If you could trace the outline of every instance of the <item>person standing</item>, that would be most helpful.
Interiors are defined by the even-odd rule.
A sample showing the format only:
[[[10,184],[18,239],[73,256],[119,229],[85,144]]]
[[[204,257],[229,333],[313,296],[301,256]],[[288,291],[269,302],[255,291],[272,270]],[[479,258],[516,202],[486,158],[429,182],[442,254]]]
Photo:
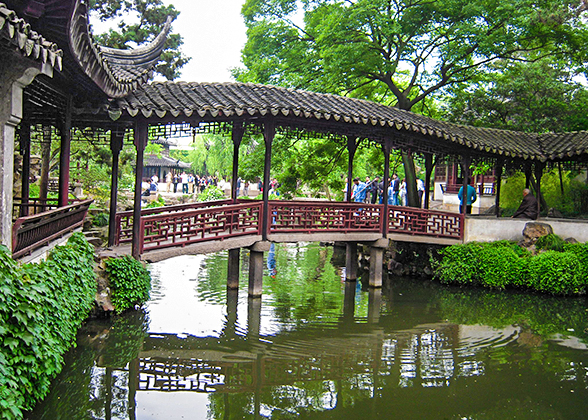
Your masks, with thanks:
[[[179,181],[180,183],[180,178],[178,174],[176,172],[173,176],[173,192],[176,193],[177,193],[177,188]]]
[[[366,191],[367,187],[366,184],[360,181],[360,178],[356,177],[353,181],[354,185],[352,195],[352,197],[351,197],[354,202],[361,203],[365,202],[366,196]]]
[[[467,190],[465,195],[466,207],[466,214],[471,214],[472,205],[477,199],[476,191],[474,187],[469,184],[469,178],[467,181]],[[458,196],[460,203],[460,213],[463,213],[464,191],[463,185],[458,192]]]
[[[533,195],[529,189],[525,188],[523,191],[523,198],[521,204],[512,217],[515,218],[519,218],[535,220],[538,218],[538,204],[537,200]]]
[[[399,196],[398,198],[400,187],[400,182],[397,174],[393,174],[391,183],[392,189],[392,205],[398,206],[399,204]]]
[[[400,205],[405,206],[407,205],[407,189],[406,180],[402,178],[402,182],[400,184],[398,196]]]
[[[165,177],[166,181],[166,191],[167,193],[171,192],[173,177],[171,171],[167,173]]]
[[[419,203],[419,207],[422,208],[423,208],[423,197],[425,190],[425,184],[423,180],[419,178],[417,178],[417,188]]]
[[[188,194],[188,175],[184,172],[182,172],[181,177],[182,189],[182,193],[184,194]]]

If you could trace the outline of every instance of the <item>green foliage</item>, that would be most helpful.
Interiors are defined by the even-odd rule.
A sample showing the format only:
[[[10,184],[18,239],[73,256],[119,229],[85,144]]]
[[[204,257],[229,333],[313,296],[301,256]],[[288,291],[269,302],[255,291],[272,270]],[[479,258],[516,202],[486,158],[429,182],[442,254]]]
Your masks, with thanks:
[[[55,248],[46,261],[39,264],[27,264],[20,266],[12,259],[4,246],[0,248],[0,419],[21,419],[23,410],[31,409],[37,400],[42,399],[48,392],[51,380],[63,367],[63,355],[74,343],[77,330],[92,308],[96,291],[96,281],[94,271],[94,251],[81,234],[75,233],[65,246]]]
[[[563,239],[557,235],[553,234],[549,234],[538,238],[535,244],[537,249],[546,250],[551,250],[560,252],[564,252],[565,243]]]
[[[110,258],[105,261],[106,270],[110,283],[112,303],[118,313],[142,304],[148,300],[151,286],[151,277],[149,273],[141,263],[130,256],[126,256],[119,258]]]
[[[561,294],[565,295],[583,293],[587,282],[585,277],[586,273],[583,267],[574,254],[565,252],[547,251],[537,255],[529,261],[529,283],[535,288],[540,291],[553,294]]]
[[[201,202],[222,200],[226,198],[223,190],[218,187],[213,185],[209,185],[204,191],[197,196],[197,201]]]
[[[102,213],[95,214],[92,218],[92,225],[100,227],[107,226],[109,222],[109,214],[105,212],[100,212]]]
[[[145,207],[146,208],[156,208],[165,206],[165,201],[161,195],[158,195],[156,199],[148,203]]]
[[[564,295],[584,293],[588,278],[586,274],[588,266],[588,244],[564,244],[561,238],[552,235],[541,243],[545,248],[560,249],[565,252],[551,250],[532,256],[528,251],[513,243],[502,241],[491,243],[472,243],[450,246],[441,252],[441,261],[434,261],[435,277],[444,283],[451,283],[477,285],[494,288],[525,287],[551,294]]]

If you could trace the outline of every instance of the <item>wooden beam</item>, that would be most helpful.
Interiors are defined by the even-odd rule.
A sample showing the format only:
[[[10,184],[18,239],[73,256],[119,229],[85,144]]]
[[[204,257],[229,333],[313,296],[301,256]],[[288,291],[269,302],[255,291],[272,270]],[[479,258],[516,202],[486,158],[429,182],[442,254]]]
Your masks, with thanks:
[[[143,173],[144,153],[148,138],[148,123],[143,119],[137,119],[134,131],[134,141],[137,152],[135,175],[134,207],[133,214],[133,227],[132,250],[132,256],[138,260],[140,257],[140,242],[141,234],[140,230],[141,208],[142,178]]]
[[[267,240],[270,216],[269,214],[269,191],[270,177],[271,163],[272,145],[276,129],[274,119],[269,119],[264,122],[265,159],[264,160],[263,201],[263,212],[262,235],[263,241]]]
[[[110,146],[112,154],[111,192],[110,197],[109,225],[108,242],[109,248],[115,244],[116,228],[116,219],[117,205],[118,187],[119,165],[119,156],[123,145],[124,131],[120,132],[111,129],[110,134]]]

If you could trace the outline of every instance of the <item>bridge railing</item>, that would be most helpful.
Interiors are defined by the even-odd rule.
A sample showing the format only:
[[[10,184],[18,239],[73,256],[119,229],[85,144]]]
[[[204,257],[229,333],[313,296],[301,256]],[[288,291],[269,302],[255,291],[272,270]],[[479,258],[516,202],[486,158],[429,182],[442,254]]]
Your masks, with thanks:
[[[416,236],[424,236],[440,238],[463,239],[464,225],[464,216],[458,213],[454,213],[409,207],[395,206],[389,206],[388,233],[398,233]]]
[[[348,233],[357,232],[382,232],[382,216],[383,206],[377,205],[355,203],[327,202],[281,201],[270,201],[269,206],[269,214],[271,218],[269,225],[269,233],[303,233],[326,232]]]
[[[150,215],[141,218],[141,225],[140,252],[170,247],[184,246],[199,242],[218,240],[233,237],[248,235],[261,235],[262,229],[262,209],[263,203],[259,201],[252,201],[247,203],[180,211]]]
[[[18,218],[13,225],[13,236],[12,240],[13,254],[13,258],[17,259],[47,244],[57,238],[83,225],[83,222],[89,207],[93,200],[86,200],[77,203],[34,215]]]
[[[229,199],[206,202],[182,204],[170,206],[142,209],[141,212],[141,217],[161,214],[165,214],[197,209],[219,206],[230,204],[234,201]],[[128,243],[132,242],[133,218],[133,210],[122,212],[116,214],[116,233],[115,244]]]

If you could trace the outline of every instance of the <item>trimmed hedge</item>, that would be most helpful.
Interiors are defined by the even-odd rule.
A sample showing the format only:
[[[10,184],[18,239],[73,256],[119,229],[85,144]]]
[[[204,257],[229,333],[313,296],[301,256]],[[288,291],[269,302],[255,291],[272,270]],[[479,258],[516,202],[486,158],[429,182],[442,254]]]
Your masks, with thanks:
[[[562,253],[551,249],[534,256],[525,249],[513,243],[502,241],[490,243],[472,243],[451,246],[440,252],[442,261],[431,262],[435,268],[435,277],[444,283],[469,284],[500,289],[508,287],[523,287],[557,295],[584,294],[588,283],[588,244],[563,244],[559,237],[552,237],[542,242],[546,248],[562,249]]]
[[[28,410],[48,393],[51,381],[63,368],[63,355],[75,342],[77,331],[93,306],[96,290],[96,279],[94,271],[94,250],[81,234],[74,234],[65,246],[57,247],[52,251],[47,260],[39,264],[26,264],[21,266],[12,259],[7,248],[0,245],[0,419],[21,419],[24,410]]]

